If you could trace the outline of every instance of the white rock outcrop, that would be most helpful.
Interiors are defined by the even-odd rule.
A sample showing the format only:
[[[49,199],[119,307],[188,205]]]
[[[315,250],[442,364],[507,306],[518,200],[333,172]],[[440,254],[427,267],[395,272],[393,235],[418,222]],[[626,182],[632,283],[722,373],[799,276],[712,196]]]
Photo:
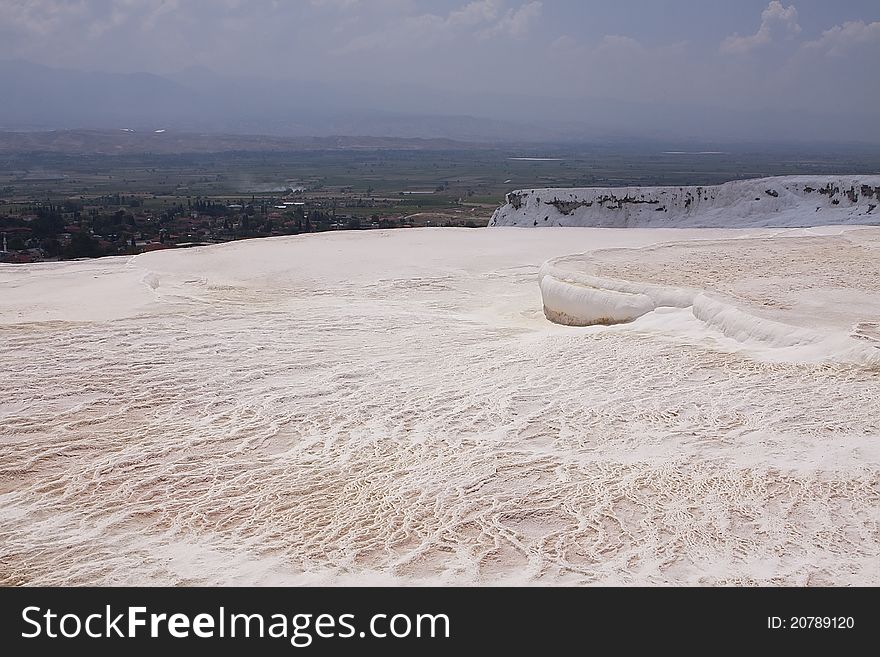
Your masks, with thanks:
[[[494,213],[489,226],[547,227],[551,226],[628,227],[722,227],[731,228],[768,226],[797,227],[837,224],[863,225],[880,224],[880,175],[868,176],[787,176],[735,181],[715,186],[588,188],[553,188],[520,190],[507,193],[506,203]]]

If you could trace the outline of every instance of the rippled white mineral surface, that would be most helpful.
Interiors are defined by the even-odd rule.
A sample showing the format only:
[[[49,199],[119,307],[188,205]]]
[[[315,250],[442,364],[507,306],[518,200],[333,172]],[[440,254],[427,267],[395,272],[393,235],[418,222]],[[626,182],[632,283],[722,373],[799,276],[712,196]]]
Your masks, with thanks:
[[[880,369],[869,357],[877,343],[880,232],[876,229],[723,230],[567,229],[438,229],[355,232],[272,239],[95,261],[0,267],[0,583],[7,584],[681,584],[880,584]],[[625,324],[583,327],[553,325],[544,316],[537,272],[544,261],[572,254],[566,264],[617,280],[686,288],[743,313],[828,337],[827,342],[789,344],[760,332],[726,332],[725,316],[708,322],[691,308],[661,306]]]

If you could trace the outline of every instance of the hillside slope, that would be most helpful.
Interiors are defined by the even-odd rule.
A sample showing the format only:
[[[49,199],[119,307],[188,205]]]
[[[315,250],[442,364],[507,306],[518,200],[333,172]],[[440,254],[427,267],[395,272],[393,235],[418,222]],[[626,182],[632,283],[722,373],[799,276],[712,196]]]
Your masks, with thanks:
[[[531,227],[548,226],[635,227],[736,227],[776,226],[797,227],[836,224],[853,224],[868,225],[880,223],[880,175],[868,176],[787,176],[735,181],[715,186],[667,187],[575,188],[517,190],[507,195],[505,204],[495,212],[489,225]]]

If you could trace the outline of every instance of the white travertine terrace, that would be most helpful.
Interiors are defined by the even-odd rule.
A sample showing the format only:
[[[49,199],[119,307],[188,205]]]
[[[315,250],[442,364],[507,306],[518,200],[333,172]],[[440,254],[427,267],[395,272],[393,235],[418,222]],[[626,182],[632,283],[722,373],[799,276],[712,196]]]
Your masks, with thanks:
[[[880,176],[852,176],[789,176],[742,180],[714,186],[583,188],[555,188],[520,190],[508,193],[505,203],[493,215],[489,226],[544,227],[567,226],[624,228],[639,227],[714,227],[721,228],[822,226],[835,224],[880,225]]]
[[[843,357],[867,364],[880,364],[880,334],[876,341],[867,335],[872,327],[880,326],[880,245],[875,232],[870,230],[820,237],[743,237],[735,240],[670,243],[642,249],[599,250],[583,255],[554,258],[541,265],[539,280],[545,316],[556,323],[574,326],[628,322],[661,308],[687,309],[696,319],[738,341],[758,343],[771,347],[809,347],[817,357]],[[835,290],[847,290],[841,301],[823,300],[835,311],[817,316],[814,311],[816,293],[833,296]],[[706,288],[692,287],[699,280]],[[617,276],[634,276],[628,280]]]
[[[0,267],[0,582],[7,584],[692,584],[880,585],[880,369],[848,349],[849,342],[876,349],[878,229],[708,230],[561,228],[543,231],[496,228],[348,232],[251,241],[95,261]],[[565,253],[583,253],[556,266],[600,279],[611,295],[637,289],[630,315],[656,304],[657,309],[613,326],[561,327],[545,320],[537,279],[541,263]],[[738,331],[727,309],[823,335],[830,342],[774,344],[765,335]],[[682,290],[693,297],[694,306],[680,307]]]

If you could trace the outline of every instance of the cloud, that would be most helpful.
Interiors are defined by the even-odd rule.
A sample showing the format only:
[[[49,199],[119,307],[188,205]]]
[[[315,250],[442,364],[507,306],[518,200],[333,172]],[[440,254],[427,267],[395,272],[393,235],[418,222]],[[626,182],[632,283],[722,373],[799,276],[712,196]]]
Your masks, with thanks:
[[[469,36],[485,39],[500,37],[521,38],[527,36],[529,29],[542,12],[542,2],[531,1],[504,11],[504,0],[475,0],[450,11],[446,16],[430,13],[405,15],[396,19],[390,19],[375,31],[353,37],[345,46],[337,50],[337,54],[348,54],[373,50],[387,50],[406,48],[423,50]]]
[[[163,0],[158,5],[151,9],[145,18],[143,24],[143,29],[153,29],[162,17],[168,14],[172,14],[178,12],[180,8],[179,0]],[[228,6],[235,7],[228,0]]]
[[[867,23],[860,20],[847,22],[842,25],[838,25],[824,31],[819,39],[805,43],[803,48],[822,52],[825,55],[838,57],[842,56],[851,49],[871,43],[880,43],[880,21]]]
[[[84,34],[91,39],[96,39],[107,33],[116,31],[132,22],[145,29],[151,29],[163,15],[175,12],[181,8],[178,0],[0,0],[0,25],[8,30],[42,36],[61,33],[71,29]],[[228,8],[237,0],[226,0]]]
[[[720,52],[728,54],[747,54],[771,43],[783,35],[792,36],[800,33],[801,28],[798,22],[798,12],[794,5],[786,7],[778,0],[772,0],[761,14],[761,24],[756,33],[750,35],[742,36],[736,33],[728,37],[721,43]]]
[[[661,45],[646,44],[628,35],[608,34],[594,41],[582,42],[570,35],[562,35],[550,44],[549,51],[553,61],[553,69],[559,72],[567,82],[568,92],[579,90],[581,95],[630,101],[677,102],[686,98],[710,76],[704,75],[704,60],[694,57],[687,41]]]
[[[541,2],[529,2],[503,13],[504,0],[475,0],[450,11],[446,16],[431,13],[413,14],[389,21],[377,30],[354,37],[335,53],[345,55],[375,50],[388,50],[406,48],[423,50],[470,35],[485,39],[502,36],[524,37],[532,23],[541,15]]]
[[[343,55],[380,50],[389,50],[397,48],[417,48],[422,49],[435,45],[439,41],[447,40],[459,33],[462,28],[467,28],[492,19],[497,15],[497,0],[477,0],[452,11],[445,16],[429,13],[399,16],[395,19],[389,18],[377,29],[355,36],[335,52]]]
[[[35,35],[49,35],[63,25],[65,21],[84,15],[88,12],[88,8],[84,0],[73,2],[62,2],[58,0],[3,0],[0,4],[0,27],[6,30],[18,30]]]
[[[479,0],[470,3],[459,9],[451,11],[445,25],[451,28],[471,27],[495,20],[498,15],[500,7],[498,0]]]
[[[808,36],[801,34],[796,0],[762,0],[761,17],[728,29],[707,38],[693,35],[701,29],[701,14],[671,26],[624,20],[633,10],[624,8],[614,14],[622,20],[583,22],[582,0],[370,0],[13,0],[0,0],[0,59],[20,59],[61,68],[123,72],[143,71],[171,75],[194,66],[242,79],[254,76],[319,82],[337,90],[364,80],[404,87],[419,85],[463,95],[487,90],[562,98],[572,114],[580,112],[574,99],[605,98],[631,102],[706,105],[741,108],[866,111],[880,102],[880,87],[871,84],[875,62],[880,61],[880,20],[864,13],[838,18],[839,10],[811,7],[811,22],[820,27]],[[397,96],[377,92],[373,104],[395,108],[411,100],[411,90]],[[474,105],[473,113],[510,109],[511,103]],[[701,13],[716,16],[715,8]]]
[[[346,9],[359,4],[360,0],[310,0],[310,4],[317,7],[332,7],[338,9]]]
[[[496,24],[492,27],[483,31],[482,36],[487,37],[491,37],[501,35],[506,35],[515,38],[521,38],[527,35],[531,26],[541,15],[543,6],[542,2],[537,1],[533,1],[525,4],[516,9],[510,9],[504,17]]]

